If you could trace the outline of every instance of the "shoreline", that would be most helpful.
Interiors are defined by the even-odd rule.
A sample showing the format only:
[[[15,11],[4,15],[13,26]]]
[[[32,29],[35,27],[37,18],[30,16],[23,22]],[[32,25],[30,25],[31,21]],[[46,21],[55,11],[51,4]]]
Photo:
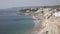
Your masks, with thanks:
[[[35,24],[35,25],[39,25],[37,24],[41,21],[39,20],[33,16],[32,18],[35,20],[33,20]]]

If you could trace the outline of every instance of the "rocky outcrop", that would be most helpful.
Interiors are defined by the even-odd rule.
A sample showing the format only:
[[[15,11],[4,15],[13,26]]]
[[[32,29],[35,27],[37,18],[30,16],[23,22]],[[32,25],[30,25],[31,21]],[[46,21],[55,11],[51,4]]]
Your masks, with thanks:
[[[60,17],[54,15],[55,12],[59,12],[55,9],[51,8],[40,8],[40,9],[34,12],[33,11],[29,11],[25,12],[27,11],[21,13],[25,15],[26,14],[34,16],[36,19],[34,19],[39,21],[40,22],[36,24],[35,22],[35,26],[34,29],[29,33],[32,34],[60,34]]]

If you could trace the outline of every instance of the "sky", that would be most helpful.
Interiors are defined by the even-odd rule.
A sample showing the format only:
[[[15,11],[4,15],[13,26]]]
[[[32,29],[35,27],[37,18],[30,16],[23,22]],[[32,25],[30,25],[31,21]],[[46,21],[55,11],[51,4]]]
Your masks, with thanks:
[[[14,7],[18,7],[31,6],[42,6],[55,5],[60,5],[60,0],[0,0],[0,9],[4,9]]]

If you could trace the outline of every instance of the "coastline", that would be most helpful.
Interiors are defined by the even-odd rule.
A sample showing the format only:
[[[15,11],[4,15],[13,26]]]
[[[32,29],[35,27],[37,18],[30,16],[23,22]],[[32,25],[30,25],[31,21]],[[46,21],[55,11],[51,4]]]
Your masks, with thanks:
[[[33,15],[32,18],[35,20],[33,20],[35,24],[35,25],[39,25],[37,24],[41,21],[36,19],[38,18],[35,18]]]

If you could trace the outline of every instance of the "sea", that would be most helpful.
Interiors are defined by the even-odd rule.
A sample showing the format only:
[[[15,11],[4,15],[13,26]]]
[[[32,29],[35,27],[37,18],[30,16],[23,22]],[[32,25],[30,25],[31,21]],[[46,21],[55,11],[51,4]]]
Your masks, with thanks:
[[[34,20],[32,17],[32,16],[19,15],[15,13],[17,12],[0,12],[0,34],[26,34],[30,31],[32,31],[35,25]]]

